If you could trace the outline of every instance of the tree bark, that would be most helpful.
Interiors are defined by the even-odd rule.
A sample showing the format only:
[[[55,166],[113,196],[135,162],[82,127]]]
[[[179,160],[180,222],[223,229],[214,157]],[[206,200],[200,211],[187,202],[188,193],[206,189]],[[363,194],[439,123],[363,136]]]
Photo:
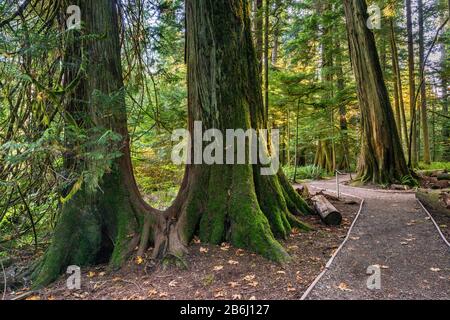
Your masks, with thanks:
[[[408,149],[409,157],[409,162],[410,166],[414,167],[418,165],[417,150],[417,129],[416,121],[414,118],[416,114],[416,97],[415,74],[414,49],[413,29],[412,20],[412,9],[411,0],[406,0],[407,33],[408,35],[408,56],[409,78],[410,111],[411,118],[411,122],[409,143],[410,147]]]
[[[348,127],[347,114],[347,109],[345,103],[341,102],[339,106],[339,118],[341,141],[341,160],[338,169],[350,171],[350,165],[349,158],[350,160],[349,147]],[[337,85],[337,90],[341,93],[343,93],[345,89],[345,82],[343,69],[342,62],[342,55],[340,41],[338,38],[337,41],[336,69]]]
[[[430,145],[428,122],[427,100],[426,85],[426,68],[425,64],[424,23],[424,15],[423,0],[418,0],[419,22],[419,45],[420,67],[420,78],[422,83],[421,90],[421,114],[422,128],[424,148],[424,155],[423,161],[427,164],[431,164]]]
[[[131,162],[126,109],[122,75],[118,9],[116,1],[110,0],[83,0],[69,3],[78,5],[83,13],[83,34],[96,35],[96,38],[81,38],[77,31],[71,31],[71,36],[76,37],[66,52],[65,62],[75,62],[75,67],[69,63],[65,79],[69,83],[81,69],[82,52],[87,52],[85,74],[80,80],[66,107],[66,119],[71,119],[66,125],[80,125],[91,132],[95,129],[104,133],[111,130],[123,138],[117,148],[123,155],[112,161],[109,171],[100,178],[98,191],[92,191],[83,183],[79,190],[63,205],[61,216],[54,234],[52,243],[34,274],[35,286],[43,286],[54,280],[69,265],[83,266],[108,261],[113,268],[122,266],[139,241],[140,222],[145,214],[150,212],[151,208],[145,204],[140,195],[134,177]],[[68,159],[74,169],[80,171],[88,161]],[[64,12],[68,6],[62,5]],[[90,138],[98,139],[101,135]]]
[[[393,183],[399,181],[409,173],[402,150],[388,93],[385,85],[373,34],[367,27],[366,22],[368,18],[366,1],[362,0],[345,0],[344,5],[352,64],[356,79],[362,119],[363,143],[358,168],[359,179],[364,182],[371,182],[379,184]]]
[[[137,245],[139,254],[144,254],[151,243],[154,248],[153,257],[157,259],[168,257],[182,258],[194,236],[198,235],[204,243],[219,244],[228,241],[237,247],[251,250],[277,262],[287,261],[290,257],[275,237],[287,239],[293,227],[307,230],[311,229],[294,215],[310,214],[311,210],[306,203],[295,191],[281,170],[273,176],[261,176],[261,165],[188,165],[178,196],[167,211],[161,212],[150,207],[142,200],[135,182],[131,164],[125,100],[122,75],[117,0],[78,0],[78,4],[83,12],[83,34],[92,35],[83,39],[84,52],[88,52],[85,73],[74,94],[69,97],[69,105],[77,107],[72,115],[82,114],[83,125],[103,131],[112,130],[123,138],[120,144],[121,156],[115,160],[100,181],[99,191],[93,192],[83,186],[65,204],[51,245],[42,262],[35,272],[35,287],[41,287],[53,281],[69,265],[85,266],[109,261],[112,267],[120,267]],[[189,129],[193,133],[194,121],[202,121],[204,130],[211,129],[265,129],[262,89],[258,80],[258,62],[252,38],[249,5],[247,0],[208,1],[186,0]],[[68,50],[73,55],[82,50]],[[194,141],[191,141],[191,153],[194,149]],[[106,104],[99,97],[106,99]]]
[[[263,33],[264,25],[263,4],[263,0],[254,0],[255,13],[254,26],[255,35],[256,43],[256,53],[259,64],[259,71],[262,80],[263,64],[263,52],[264,54],[263,45]]]
[[[275,14],[276,20],[274,26],[273,39],[272,60],[272,64],[273,66],[277,65],[279,52],[279,41],[282,22],[282,18],[280,17],[284,9],[281,0],[276,0],[275,9]]]
[[[269,50],[270,52],[269,43],[270,15],[270,0],[265,0],[265,7],[264,40],[264,97],[265,117],[266,127],[270,126],[269,125]]]
[[[173,205],[168,209],[166,222],[158,228],[155,250],[155,258],[170,254],[180,257],[196,233],[204,243],[219,244],[227,240],[237,247],[249,249],[275,261],[287,261],[288,255],[274,237],[286,238],[293,227],[308,229],[306,225],[301,222],[293,215],[310,212],[305,202],[297,195],[282,172],[274,176],[260,176],[259,165],[217,165],[189,165],[179,194]],[[186,0],[187,33],[188,93],[189,127],[192,133],[195,121],[201,121],[205,130],[213,128],[223,131],[230,129],[261,129],[265,127],[262,91],[258,78],[258,69],[257,58],[251,37],[248,1],[242,0],[216,1],[212,3],[207,1]]]
[[[394,71],[394,79],[396,92],[398,96],[399,112],[400,120],[397,118],[399,129],[400,127],[400,138],[403,133],[403,138],[409,150],[409,143],[408,130],[405,109],[403,93],[403,86],[402,82],[400,66],[398,54],[398,50],[396,37],[393,17],[390,22],[391,28],[391,40],[392,60]]]

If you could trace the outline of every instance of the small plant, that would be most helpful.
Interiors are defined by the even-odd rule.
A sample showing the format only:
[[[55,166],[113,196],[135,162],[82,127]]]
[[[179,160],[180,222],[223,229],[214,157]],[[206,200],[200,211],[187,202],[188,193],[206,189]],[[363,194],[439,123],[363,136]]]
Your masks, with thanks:
[[[294,178],[295,172],[295,167],[293,166],[289,166],[284,168],[284,171],[287,176],[292,180],[296,179],[297,180],[319,180],[326,176],[326,172],[322,168],[312,165],[308,165],[310,166],[298,167],[297,168],[297,173],[295,177]]]
[[[401,184],[404,185],[409,186],[415,188],[420,186],[420,185],[417,179],[416,179],[411,175],[407,175],[401,178]]]

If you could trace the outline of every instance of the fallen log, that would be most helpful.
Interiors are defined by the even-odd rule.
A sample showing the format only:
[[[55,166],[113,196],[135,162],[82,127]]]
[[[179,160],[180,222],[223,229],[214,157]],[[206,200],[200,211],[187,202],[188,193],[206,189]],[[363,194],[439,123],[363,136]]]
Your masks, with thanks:
[[[448,173],[441,173],[443,174],[439,174],[437,177],[438,181],[441,181],[450,180],[450,174]]]
[[[450,190],[444,191],[441,190],[439,191],[420,189],[416,192],[416,196],[427,208],[445,215],[450,216]]]
[[[316,195],[316,196],[312,198],[313,203],[316,210],[325,224],[330,225],[340,225],[342,221],[342,216],[340,212],[329,202],[325,196],[321,195]]]

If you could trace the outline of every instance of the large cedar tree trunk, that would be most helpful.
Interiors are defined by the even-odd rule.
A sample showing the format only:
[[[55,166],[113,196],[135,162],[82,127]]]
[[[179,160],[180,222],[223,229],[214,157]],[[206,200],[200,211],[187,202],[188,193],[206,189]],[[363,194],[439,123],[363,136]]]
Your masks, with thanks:
[[[423,0],[418,0],[419,22],[419,51],[420,63],[421,95],[421,118],[422,128],[424,147],[424,156],[423,160],[426,164],[430,164],[431,162],[430,144],[429,137],[428,119],[427,100],[425,60],[424,18],[424,11]]]
[[[380,184],[391,183],[398,181],[409,173],[403,153],[388,93],[385,85],[373,34],[366,24],[368,18],[366,0],[345,0],[344,5],[347,24],[347,28],[353,68],[356,80],[362,120],[363,142],[359,163],[358,174],[361,181]]]
[[[118,10],[116,0],[79,0],[79,5],[83,14],[83,33],[101,36],[83,38],[84,51],[87,55],[85,72],[73,94],[69,96],[66,110],[71,116],[82,115],[80,121],[83,125],[112,130],[123,137],[120,149],[122,156],[113,163],[110,171],[103,176],[98,192],[90,192],[83,187],[64,205],[52,244],[35,273],[35,286],[40,287],[54,280],[69,265],[83,266],[109,261],[112,267],[120,267],[134,249],[138,246],[138,255],[143,255],[151,244],[154,248],[153,257],[158,259],[173,256],[180,258],[196,234],[206,243],[219,244],[227,240],[238,247],[251,250],[275,261],[282,262],[290,258],[276,238],[287,238],[293,228],[310,229],[295,216],[311,212],[309,208],[294,190],[282,172],[272,176],[261,176],[260,165],[188,165],[178,196],[168,211],[160,212],[147,205],[140,196],[132,171],[121,65]],[[264,110],[257,58],[252,40],[248,1],[244,0],[202,1],[186,0],[187,31],[188,91],[189,128],[193,133],[194,121],[202,121],[204,129],[239,129],[264,129]],[[82,51],[75,44],[67,53],[66,61],[79,60]],[[97,99],[99,95],[112,98],[105,105]],[[69,70],[66,75],[69,80],[76,72]]]
[[[156,256],[172,255],[180,256],[194,235],[198,234],[203,242],[219,244],[227,240],[238,247],[247,248],[275,261],[284,261],[289,257],[275,238],[287,238],[293,227],[309,229],[293,215],[310,212],[308,206],[295,192],[282,172],[273,176],[261,176],[259,165],[188,165],[180,194],[168,210],[165,222],[158,229],[155,250]],[[189,126],[192,133],[195,121],[202,121],[204,130],[214,128],[224,132],[228,129],[264,129],[265,117],[261,88],[258,75],[259,71],[257,56],[252,42],[249,4],[247,0],[207,1],[186,0]]]
[[[407,33],[408,35],[408,57],[409,79],[410,111],[411,121],[411,125],[409,139],[409,145],[408,149],[409,157],[409,164],[413,167],[417,166],[418,162],[417,137],[417,122],[415,118],[416,116],[416,96],[415,73],[414,50],[413,28],[412,15],[412,7],[411,0],[406,0]]]
[[[109,261],[113,267],[120,267],[139,242],[140,225],[144,215],[151,211],[140,196],[133,174],[130,156],[130,150],[122,73],[117,2],[114,0],[82,0],[69,3],[79,5],[82,13],[83,27],[83,34],[95,35],[95,37],[83,37],[76,31],[70,31],[72,39],[66,51],[65,64],[65,82],[69,83],[74,80],[81,67],[82,56],[84,51],[85,65],[77,87],[69,97],[66,107],[66,119],[74,119],[77,124],[87,130],[95,128],[99,131],[111,130],[123,138],[118,147],[122,156],[113,161],[110,169],[102,178],[99,184],[99,191],[91,191],[83,184],[80,190],[64,204],[54,235],[52,244],[35,272],[37,286],[44,285],[54,280],[69,264],[82,266]],[[75,160],[69,157],[66,161],[72,169],[82,170],[84,161],[79,159]],[[68,144],[69,149],[75,147]]]

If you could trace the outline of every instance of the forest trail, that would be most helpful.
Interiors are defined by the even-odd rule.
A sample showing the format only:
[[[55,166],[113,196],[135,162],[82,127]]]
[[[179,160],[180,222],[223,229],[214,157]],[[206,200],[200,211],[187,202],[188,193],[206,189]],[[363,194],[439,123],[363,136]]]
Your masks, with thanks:
[[[356,222],[348,240],[331,265],[306,298],[308,300],[328,299],[349,300],[357,299],[371,300],[400,299],[404,300],[419,299],[450,299],[450,249],[441,238],[432,222],[416,200],[414,194],[410,193],[389,192],[351,187],[341,185],[341,192],[365,199],[360,216]],[[381,272],[381,290],[369,290],[367,283],[370,276],[367,272],[368,266],[379,265]],[[312,192],[323,190],[336,191],[336,185],[335,180],[309,183]]]

